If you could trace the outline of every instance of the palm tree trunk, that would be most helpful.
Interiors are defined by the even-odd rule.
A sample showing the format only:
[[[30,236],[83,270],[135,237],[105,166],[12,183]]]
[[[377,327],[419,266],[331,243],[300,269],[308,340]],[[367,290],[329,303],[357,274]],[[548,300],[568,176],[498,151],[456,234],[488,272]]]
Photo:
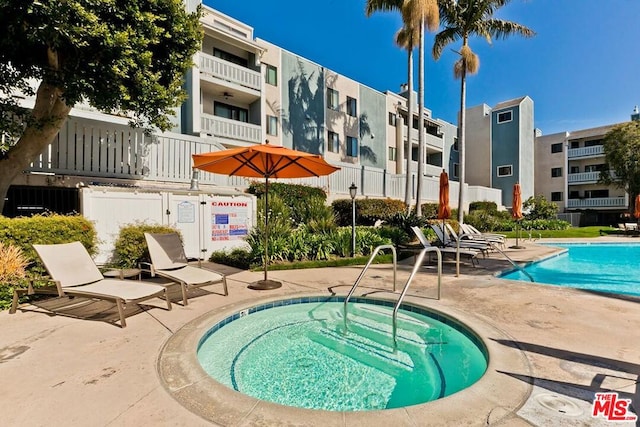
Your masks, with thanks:
[[[465,183],[466,175],[465,171],[466,167],[465,155],[466,119],[466,64],[463,63],[461,75],[460,113],[459,131],[460,129],[459,142],[459,187],[458,214],[458,222],[462,224],[464,217]]]
[[[406,167],[405,204],[407,208],[407,212],[410,212],[411,208],[412,195],[411,186],[412,176],[411,169],[412,147],[412,137],[413,107],[412,93],[413,91],[413,49],[409,47],[408,52],[408,109],[407,130],[407,139],[405,147],[406,161]]]
[[[423,17],[420,24],[419,39],[419,53],[418,92],[418,121],[418,155],[417,178],[416,205],[416,216],[422,216],[421,205],[421,196],[424,171],[424,154],[425,144],[423,112],[424,110],[424,86],[425,82],[424,73],[424,56],[425,40],[424,17]]]

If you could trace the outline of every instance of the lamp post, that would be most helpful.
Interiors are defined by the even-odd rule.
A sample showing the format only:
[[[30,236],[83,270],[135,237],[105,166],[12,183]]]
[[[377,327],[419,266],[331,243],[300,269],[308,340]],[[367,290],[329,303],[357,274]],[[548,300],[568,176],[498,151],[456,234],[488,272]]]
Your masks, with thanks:
[[[190,191],[199,191],[199,172],[196,168],[192,168],[192,176],[190,184]]]
[[[352,226],[351,235],[352,239],[351,244],[351,257],[355,256],[356,247],[355,226],[356,220],[355,199],[357,192],[358,187],[353,182],[349,188],[349,192],[352,202]]]

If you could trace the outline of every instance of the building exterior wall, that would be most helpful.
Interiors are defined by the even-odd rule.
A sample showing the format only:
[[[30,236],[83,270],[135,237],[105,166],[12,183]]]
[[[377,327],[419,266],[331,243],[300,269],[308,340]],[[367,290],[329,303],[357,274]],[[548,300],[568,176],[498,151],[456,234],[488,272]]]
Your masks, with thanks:
[[[466,180],[469,185],[492,187],[491,173],[493,165],[491,154],[491,125],[490,106],[483,104],[479,106],[467,109],[466,114],[466,139],[465,146]]]
[[[535,180],[534,194],[544,196],[547,201],[554,201],[559,207],[559,212],[564,212],[567,196],[567,154],[566,139],[569,132],[563,132],[537,137],[535,143],[535,155],[534,159],[535,167],[534,181]],[[562,176],[558,177],[552,176],[552,170],[558,168],[562,169]],[[558,148],[552,149],[553,146],[562,148],[557,152]]]
[[[387,120],[386,97],[385,95],[363,85],[359,85],[359,97],[358,112],[360,147],[360,163],[365,166],[374,167],[382,169],[386,169],[387,161],[387,146],[389,140],[394,141],[395,133],[389,139],[387,135]]]
[[[519,158],[518,179],[521,186],[522,196],[523,202],[534,195],[535,173],[535,145],[534,108],[533,100],[526,95],[521,101],[519,105],[519,152],[518,154]],[[504,188],[502,193],[505,194]]]
[[[520,109],[518,104],[510,107],[492,111],[491,116],[492,131],[491,142],[491,161],[492,187],[501,189],[503,206],[512,207],[512,190],[515,183],[519,182],[520,158]],[[512,112],[512,120],[498,124],[498,114]],[[498,173],[505,167],[511,167],[511,174],[507,175]],[[523,195],[523,201],[527,198]]]

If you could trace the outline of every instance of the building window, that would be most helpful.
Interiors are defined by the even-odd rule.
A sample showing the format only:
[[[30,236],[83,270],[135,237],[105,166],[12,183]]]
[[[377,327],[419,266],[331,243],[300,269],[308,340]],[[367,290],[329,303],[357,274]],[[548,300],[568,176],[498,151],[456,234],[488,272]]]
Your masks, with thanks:
[[[563,143],[556,143],[551,145],[551,153],[559,153],[563,151]]]
[[[248,67],[248,63],[247,59],[238,56],[225,51],[221,50],[217,48],[214,48],[213,53],[214,56],[224,60],[244,67]]]
[[[513,176],[512,165],[504,165],[502,166],[498,166],[497,169],[497,176],[500,177]]]
[[[593,140],[585,141],[584,146],[584,147],[588,147],[595,146],[603,145],[603,139],[595,139],[597,140]]]
[[[454,163],[453,166],[453,178],[459,178],[459,163]]]
[[[561,192],[552,192],[551,195],[551,201],[555,202],[559,202],[563,200],[563,193]]]
[[[327,88],[327,108],[328,108],[332,110],[339,111],[339,92],[333,89],[329,88]]]
[[[214,115],[220,117],[243,122],[248,122],[248,110],[243,108],[238,107],[223,103],[222,102],[214,101]]]
[[[551,177],[553,178],[558,177],[562,177],[562,168],[560,167],[556,168],[552,168],[551,171]]]
[[[278,134],[277,128],[278,122],[278,121],[277,117],[273,116],[267,115],[266,119],[267,125],[266,133],[269,135],[277,136]]]
[[[586,190],[585,193],[585,198],[608,198],[609,196],[609,190],[607,189],[602,189],[598,190]]]
[[[580,166],[570,166],[570,174],[575,174],[580,172],[579,167]]]
[[[419,125],[419,122],[417,117],[414,117],[413,120],[413,129],[418,129]]]
[[[497,114],[497,123],[499,124],[508,122],[512,121],[512,112],[511,110],[509,111],[501,112]]]
[[[354,137],[351,137],[347,136],[346,141],[346,152],[347,156],[352,157],[357,157],[358,155],[358,139]]]
[[[459,145],[458,138],[456,137],[454,137],[453,150],[455,151],[459,151]]]
[[[397,148],[395,147],[388,147],[388,160],[391,161],[396,161],[397,159]]]
[[[267,64],[266,65],[266,83],[275,86],[277,86],[277,68],[274,66]]]
[[[585,168],[585,172],[600,172],[604,170],[605,168],[605,164],[597,164],[593,165],[586,165]]]
[[[389,117],[389,125],[396,127],[397,118],[396,114],[391,112],[388,113]]]
[[[357,100],[348,96],[347,97],[346,108],[348,116],[356,117],[357,115]]]
[[[569,142],[571,150],[572,149],[580,148],[580,144],[578,140],[574,140]]]
[[[340,152],[339,151],[339,136],[336,132],[328,131],[328,151],[336,153]]]

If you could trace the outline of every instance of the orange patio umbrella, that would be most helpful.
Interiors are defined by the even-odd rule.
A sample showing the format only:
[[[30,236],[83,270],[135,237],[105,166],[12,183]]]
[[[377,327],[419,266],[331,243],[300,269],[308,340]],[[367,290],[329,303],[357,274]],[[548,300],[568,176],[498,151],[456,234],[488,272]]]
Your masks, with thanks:
[[[638,194],[635,199],[634,208],[634,215],[636,219],[640,219],[640,194]]]
[[[192,155],[194,167],[208,172],[232,176],[252,177],[256,178],[261,177],[265,179],[265,238],[264,279],[249,286],[254,289],[274,289],[281,286],[280,282],[267,279],[268,259],[268,201],[269,179],[274,178],[293,178],[316,177],[328,175],[340,169],[327,163],[321,156],[291,149],[280,146],[273,146],[268,144],[258,145]]]
[[[515,183],[513,188],[512,209],[512,216],[516,221],[516,245],[510,248],[519,249],[525,248],[519,245],[519,224],[520,224],[518,220],[522,219],[523,215],[522,210],[522,202],[521,187],[519,183]]]
[[[440,175],[439,186],[439,193],[438,214],[437,218],[445,220],[449,218],[451,214],[451,209],[449,203],[449,183],[448,174],[443,170]]]

